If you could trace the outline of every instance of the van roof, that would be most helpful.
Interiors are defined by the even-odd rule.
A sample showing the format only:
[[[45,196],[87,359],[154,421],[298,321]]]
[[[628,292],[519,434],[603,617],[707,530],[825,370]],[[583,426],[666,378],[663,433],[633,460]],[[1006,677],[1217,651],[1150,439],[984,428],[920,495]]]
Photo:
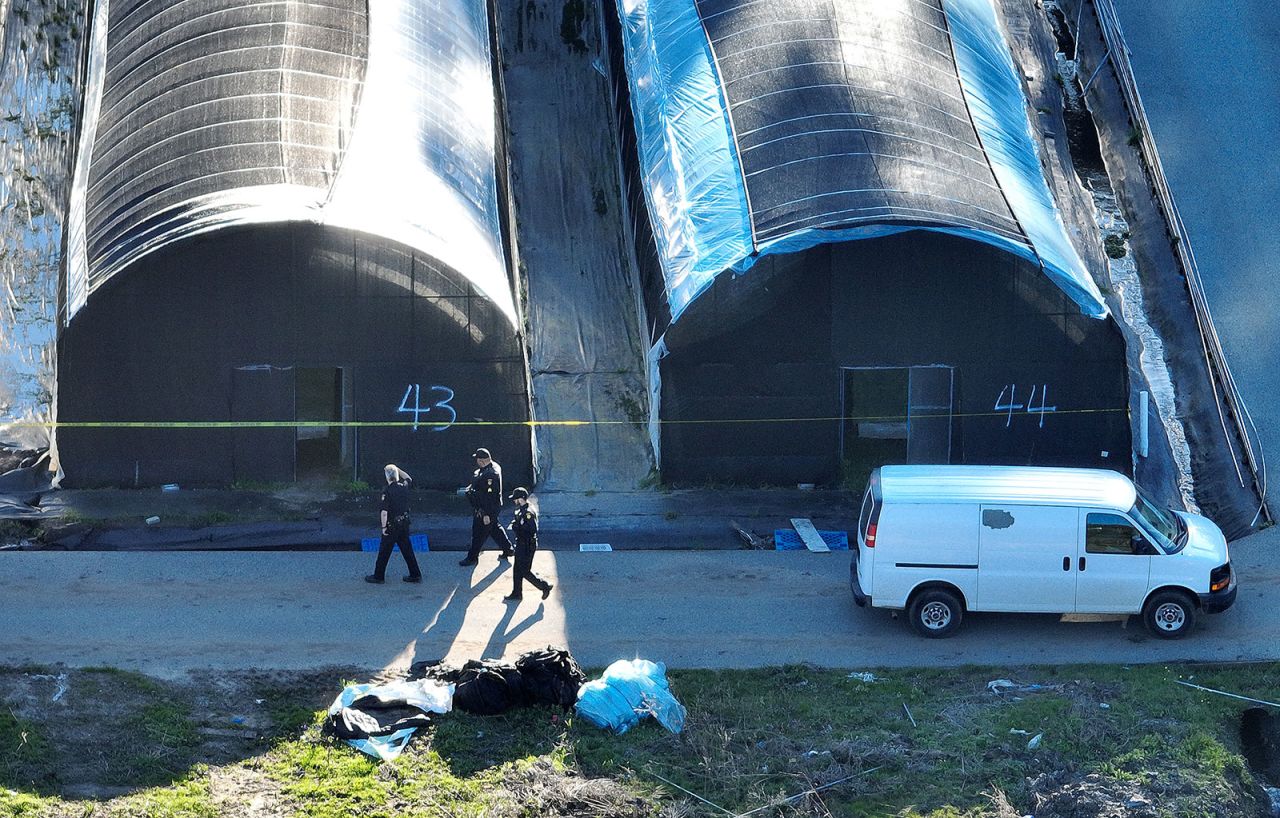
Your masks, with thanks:
[[[879,469],[880,490],[883,501],[901,503],[986,503],[993,502],[1031,504],[1096,506],[1126,511],[1136,503],[1136,493],[1133,483],[1126,477],[1114,471],[1094,469],[988,466],[923,466],[884,466]]]

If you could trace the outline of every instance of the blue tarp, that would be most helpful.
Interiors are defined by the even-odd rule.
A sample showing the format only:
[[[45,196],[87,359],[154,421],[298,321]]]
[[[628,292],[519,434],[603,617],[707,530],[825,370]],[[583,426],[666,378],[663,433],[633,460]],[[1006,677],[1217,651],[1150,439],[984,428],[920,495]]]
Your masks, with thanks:
[[[761,255],[795,252],[820,244],[922,229],[955,234],[997,246],[1034,261],[1088,316],[1106,317],[1104,300],[1071,242],[1043,174],[1019,76],[990,0],[921,0],[903,4],[872,0],[761,2],[757,0],[618,0],[642,177],[673,322],[723,270],[747,271]]]

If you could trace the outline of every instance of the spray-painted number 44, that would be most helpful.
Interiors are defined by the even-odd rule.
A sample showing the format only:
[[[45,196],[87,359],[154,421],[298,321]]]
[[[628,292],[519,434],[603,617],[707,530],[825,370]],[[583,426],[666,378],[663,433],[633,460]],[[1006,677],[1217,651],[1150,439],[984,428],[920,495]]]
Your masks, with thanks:
[[[1014,403],[1017,399],[1018,389],[1016,384],[1005,385],[995,403],[994,412],[1007,412],[1006,419],[1006,428],[1010,427],[1014,411],[1025,409],[1027,414],[1039,415],[1039,428],[1043,428],[1046,414],[1051,414],[1057,411],[1057,405],[1051,406],[1047,405],[1047,385],[1032,385],[1030,397],[1026,399],[1026,403]],[[1037,387],[1039,391],[1039,404],[1036,403]],[[1008,397],[1006,402],[1006,393]]]
[[[413,416],[412,430],[416,432],[421,424],[430,426],[432,431],[444,431],[451,427],[457,419],[457,413],[450,403],[455,396],[454,391],[446,386],[430,386],[428,390],[428,405],[424,406],[421,397],[421,389],[419,384],[411,384],[407,388],[398,408],[397,413],[407,413]],[[433,411],[437,413],[430,418],[425,418]],[[430,402],[434,396],[440,396],[440,399]]]

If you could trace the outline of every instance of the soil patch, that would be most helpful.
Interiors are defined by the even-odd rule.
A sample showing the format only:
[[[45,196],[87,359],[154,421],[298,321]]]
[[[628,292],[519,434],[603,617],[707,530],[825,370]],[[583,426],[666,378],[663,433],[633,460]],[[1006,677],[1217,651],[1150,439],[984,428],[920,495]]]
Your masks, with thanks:
[[[226,764],[259,755],[269,749],[275,740],[310,722],[313,712],[330,704],[338,681],[358,674],[350,669],[327,669],[303,673],[238,672],[194,674],[187,683],[163,683],[136,673],[103,668],[78,670],[0,669],[0,748],[0,787],[78,799],[115,797],[143,788],[170,783],[188,774],[198,764]]]

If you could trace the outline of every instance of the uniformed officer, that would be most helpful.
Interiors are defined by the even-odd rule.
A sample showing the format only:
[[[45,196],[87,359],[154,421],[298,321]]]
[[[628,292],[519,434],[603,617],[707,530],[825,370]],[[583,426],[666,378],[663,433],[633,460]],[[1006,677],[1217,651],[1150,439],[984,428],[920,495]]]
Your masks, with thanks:
[[[523,487],[515,488],[510,496],[517,506],[511,527],[516,537],[514,569],[514,581],[512,594],[504,598],[504,602],[519,601],[522,597],[522,581],[527,579],[531,585],[540,590],[543,600],[548,598],[553,586],[534,575],[531,569],[532,561],[537,548],[538,516],[536,511],[529,503],[529,492]]]
[[[458,563],[463,566],[473,566],[477,564],[480,552],[486,539],[491,539],[501,547],[500,560],[508,559],[512,554],[512,546],[498,519],[498,513],[503,503],[501,466],[493,460],[490,451],[484,448],[478,448],[473,455],[477,467],[466,492],[473,511],[472,538],[470,548],[465,558]]]
[[[393,464],[387,464],[383,470],[387,485],[382,494],[380,518],[382,534],[374,573],[365,577],[367,582],[380,584],[384,582],[386,567],[393,549],[398,545],[409,572],[403,581],[415,583],[420,582],[422,577],[410,540],[409,494],[410,476]]]

